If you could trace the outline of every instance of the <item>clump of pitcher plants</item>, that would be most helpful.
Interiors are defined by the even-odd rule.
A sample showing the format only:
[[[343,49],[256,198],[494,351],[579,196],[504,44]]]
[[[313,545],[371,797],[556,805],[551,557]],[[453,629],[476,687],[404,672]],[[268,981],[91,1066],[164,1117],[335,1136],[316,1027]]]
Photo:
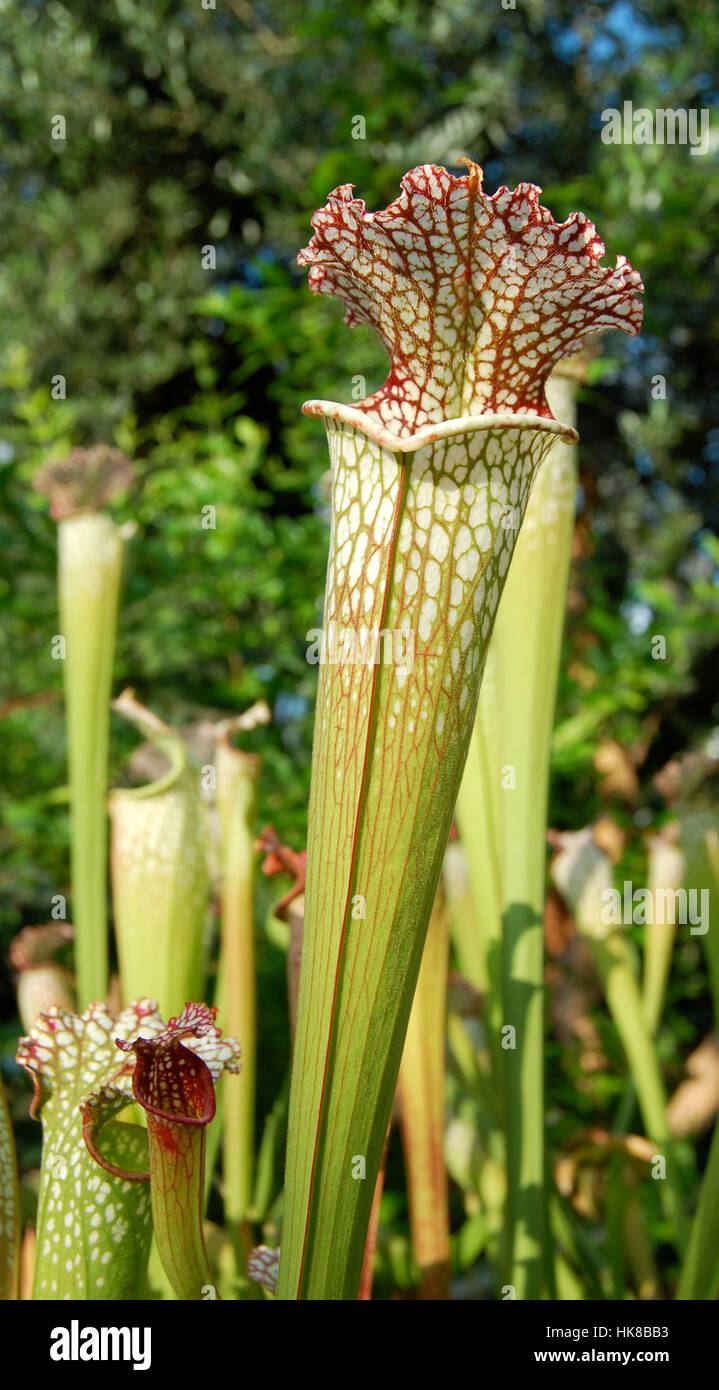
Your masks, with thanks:
[[[584,1254],[569,1207],[604,1191],[647,1252],[639,1190],[653,1148],[669,1163],[662,1209],[678,1259],[689,1246],[679,1296],[716,1296],[702,1232],[689,1229],[654,1036],[665,995],[673,935],[670,923],[646,955],[645,1001],[625,939],[601,925],[601,891],[611,886],[611,865],[590,833],[554,837],[556,889],[589,952],[628,1059],[627,1128],[637,1102],[645,1136],[593,1134],[552,1173],[544,1151],[543,929],[550,749],[576,494],[576,403],[587,342],[603,330],[640,331],[642,281],[623,256],[608,267],[596,228],[579,212],[556,224],[531,183],[485,195],[481,170],[468,160],[462,176],[428,164],[409,171],[391,205],[374,214],[342,184],[313,219],[314,235],[299,257],[313,291],[339,297],[349,325],[370,324],[391,358],[385,384],[355,405],[312,399],[303,411],[326,425],[333,486],[306,853],[254,824],[261,758],[242,747],[244,736],[270,718],[265,704],[213,726],[211,756],[198,768],[191,741],[125,690],[111,707],[150,743],[161,764],[142,785],[107,787],[107,754],[123,538],[105,508],[131,477],[129,462],[113,448],[78,451],[39,478],[58,524],[59,597],[68,727],[73,924],[26,929],[13,954],[25,1028],[17,1058],[32,1077],[43,1140],[32,1279],[35,1299],[133,1299],[159,1292],[188,1301],[222,1296],[286,1300],[369,1299],[378,1269],[427,1300],[451,1298],[455,1274],[488,1257],[495,1297],[577,1297]],[[265,873],[295,880],[269,915],[266,932],[288,958],[289,1076],[257,1139],[256,862],[263,851]],[[20,1219],[10,1129],[0,1095],[0,1251],[6,1297],[19,1295]],[[403,1143],[410,1236],[388,1244],[382,1228],[385,1167],[395,1122]],[[111,978],[106,906],[108,819],[117,977]],[[684,862],[653,847],[652,872],[680,884]],[[657,1296],[657,1269],[636,1256],[638,1296]],[[459,1236],[451,1228],[450,1178],[461,1192],[464,1216]],[[719,1167],[713,1156],[702,1201],[705,1218]],[[54,956],[73,945],[75,972]],[[219,951],[212,939],[213,906],[220,921]]]

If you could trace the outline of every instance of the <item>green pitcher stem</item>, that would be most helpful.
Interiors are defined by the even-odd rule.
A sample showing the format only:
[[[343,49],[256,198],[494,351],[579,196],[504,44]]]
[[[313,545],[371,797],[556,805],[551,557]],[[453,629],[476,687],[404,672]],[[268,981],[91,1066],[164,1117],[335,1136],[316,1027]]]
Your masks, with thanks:
[[[173,1125],[149,1115],[148,1124],[150,1163],[150,1187],[153,1229],[163,1267],[179,1300],[202,1301],[212,1289],[211,1297],[218,1300],[219,1296],[208,1262],[203,1236],[205,1130],[201,1127]]]
[[[603,987],[606,1000],[630,1067],[646,1135],[657,1147],[657,1158],[664,1158],[665,1173],[659,1177],[659,1198],[677,1249],[682,1253],[687,1245],[688,1233],[682,1196],[676,1143],[669,1129],[666,1110],[666,1097],[659,1061],[645,1016],[629,944],[621,928],[607,923],[603,914],[607,893],[611,891],[611,873],[608,858],[594,841],[589,829],[553,836],[560,850],[552,866],[554,881],[573,912],[579,932],[586,940]]]
[[[364,1237],[416,979],[470,734],[484,658],[515,538],[506,513],[521,519],[534,472],[560,430],[552,421],[473,422],[471,430],[427,443],[424,448],[388,447],[338,419],[327,420],[333,471],[333,523],[324,619],[325,653],[318,689],[309,820],[305,931],[289,1124],[282,1259],[278,1290],[280,1298],[355,1298],[360,1274]]]
[[[507,1134],[508,1193],[507,1216],[507,1278],[520,1298],[541,1299],[544,1285],[544,1209],[544,955],[543,926],[546,874],[546,832],[551,743],[574,520],[577,478],[576,449],[555,447],[541,468],[531,494],[500,608],[494,636],[504,735],[491,773],[501,801],[502,963],[503,1022],[516,1027],[516,1046],[502,1051]],[[568,425],[575,425],[577,379],[553,376],[546,390],[554,415]],[[504,787],[501,768],[514,769],[516,785]]]
[[[450,1275],[449,1195],[444,1150],[445,1128],[445,1074],[446,1022],[449,934],[446,907],[440,891],[432,912],[408,1026],[399,1074],[398,1097],[410,1213],[410,1226],[414,1259],[420,1273],[420,1298],[427,1300],[449,1299]]]
[[[234,1225],[247,1219],[251,1203],[253,1171],[256,1046],[256,999],[253,886],[253,841],[252,824],[258,760],[224,741],[218,744],[216,757],[217,799],[221,829],[222,883],[222,932],[221,941],[222,1013],[224,1028],[243,1042],[243,1069],[224,1099],[223,1130],[223,1191],[226,1216]]]
[[[108,944],[106,900],[107,832],[105,804],[109,731],[109,707],[123,544],[114,523],[102,513],[83,512],[58,523],[58,581],[61,630],[67,646],[64,666],[71,818],[72,915],[75,929],[75,959],[79,1007],[106,997],[108,981]]]

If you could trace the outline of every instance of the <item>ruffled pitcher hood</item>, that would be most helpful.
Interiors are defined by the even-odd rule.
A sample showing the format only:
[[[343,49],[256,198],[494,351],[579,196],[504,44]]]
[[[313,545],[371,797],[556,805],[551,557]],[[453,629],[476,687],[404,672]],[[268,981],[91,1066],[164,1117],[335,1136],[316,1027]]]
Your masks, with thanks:
[[[386,444],[393,435],[403,449],[413,435],[418,445],[437,435],[435,427],[479,417],[527,416],[552,422],[544,385],[555,364],[579,351],[588,337],[611,327],[636,335],[642,323],[641,278],[622,255],[611,268],[600,265],[606,250],[591,221],[579,211],[559,225],[539,200],[541,189],[527,182],[488,197],[482,190],[482,169],[467,160],[468,174],[457,177],[437,165],[420,165],[404,175],[399,196],[384,210],[370,214],[349,183],[337,187],[312,219],[314,235],[297,260],[308,269],[311,290],[336,295],[345,303],[347,324],[368,323],[380,334],[392,363],[382,388],[353,407],[332,408],[331,402],[308,401],[305,412],[343,418]]]

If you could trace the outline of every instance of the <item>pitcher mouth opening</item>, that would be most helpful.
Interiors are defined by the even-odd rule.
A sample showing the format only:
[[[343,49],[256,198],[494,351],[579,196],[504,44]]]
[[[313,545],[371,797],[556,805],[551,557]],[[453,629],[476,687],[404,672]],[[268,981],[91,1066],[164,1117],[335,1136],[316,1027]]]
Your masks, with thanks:
[[[515,412],[487,413],[457,417],[426,425],[410,435],[400,436],[391,431],[378,420],[359,408],[326,400],[307,400],[302,407],[302,413],[349,425],[383,448],[396,453],[414,452],[440,440],[477,432],[481,430],[513,429],[517,430],[526,429],[548,433],[567,445],[577,444],[579,437],[575,429],[554,419],[532,414],[522,414]]]

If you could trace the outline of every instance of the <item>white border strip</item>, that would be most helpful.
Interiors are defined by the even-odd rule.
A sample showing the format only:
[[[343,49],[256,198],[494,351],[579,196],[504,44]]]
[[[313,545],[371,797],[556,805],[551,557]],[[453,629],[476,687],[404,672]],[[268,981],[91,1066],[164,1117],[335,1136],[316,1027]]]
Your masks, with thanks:
[[[371,416],[357,408],[327,400],[309,400],[302,405],[303,414],[331,419],[355,428],[371,440],[393,452],[413,452],[439,440],[482,430],[499,429],[532,429],[551,433],[567,444],[577,443],[579,436],[573,428],[555,420],[533,415],[520,415],[510,412],[495,414],[488,413],[445,420],[422,428],[412,435],[403,437],[397,436]]]

